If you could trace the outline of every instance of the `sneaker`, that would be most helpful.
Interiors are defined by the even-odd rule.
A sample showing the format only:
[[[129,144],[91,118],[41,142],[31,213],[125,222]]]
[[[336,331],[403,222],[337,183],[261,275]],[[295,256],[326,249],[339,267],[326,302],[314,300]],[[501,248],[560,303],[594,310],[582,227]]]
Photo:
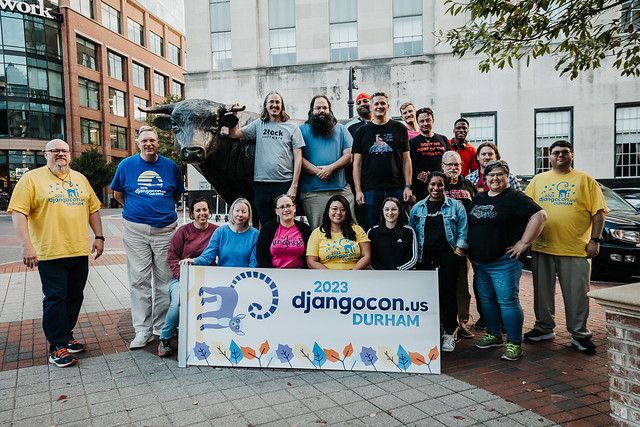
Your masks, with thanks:
[[[60,367],[66,367],[74,364],[78,361],[74,356],[70,355],[66,348],[61,346],[57,346],[54,350],[50,352],[49,362],[54,364]]]
[[[469,339],[474,338],[474,335],[469,328],[466,323],[460,323],[458,331],[458,335],[459,337]]]
[[[481,316],[476,322],[474,325],[474,329],[479,330],[486,330],[486,325],[484,320]]]
[[[497,337],[487,333],[484,338],[483,338],[477,343],[474,345],[478,348],[482,348],[482,349],[494,347],[500,347],[504,346],[504,341],[503,343],[502,337]]]
[[[81,343],[80,343],[74,339],[71,339],[68,343],[67,350],[68,352],[73,354],[78,353],[83,351],[87,348],[85,344]]]
[[[549,333],[545,333],[534,328],[530,331],[524,334],[525,341],[526,340],[537,342],[544,340],[547,340],[554,339],[556,336],[554,332]]]
[[[587,352],[590,353],[596,353],[596,347],[593,343],[590,338],[583,338],[577,339],[573,338],[572,341],[572,345],[576,346],[581,351]]]
[[[442,336],[442,343],[441,350],[444,352],[453,352],[455,348],[455,339],[454,335],[450,335],[444,334]]]
[[[506,343],[506,348],[501,357],[503,359],[513,361],[518,360],[523,354],[522,350],[522,346],[511,342]]]
[[[151,335],[147,335],[137,334],[136,335],[134,339],[130,344],[130,348],[131,350],[143,348],[150,342],[154,340],[154,336],[150,334]]]
[[[157,353],[159,357],[168,357],[172,355],[173,354],[173,350],[170,344],[170,340],[168,339],[160,339],[160,342],[158,346]]]

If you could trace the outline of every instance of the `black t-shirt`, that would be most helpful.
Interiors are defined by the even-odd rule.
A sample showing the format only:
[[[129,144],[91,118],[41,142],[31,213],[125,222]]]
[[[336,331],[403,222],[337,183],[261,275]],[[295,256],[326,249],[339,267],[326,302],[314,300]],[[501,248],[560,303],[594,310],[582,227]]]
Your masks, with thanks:
[[[472,201],[477,191],[473,184],[461,175],[460,175],[456,184],[449,183],[445,184],[445,189],[444,194],[450,198],[458,200],[463,204],[467,213],[469,212],[471,207]]]
[[[444,197],[438,201],[427,200],[427,214],[425,224],[423,250],[424,251],[428,249],[443,249],[449,247],[449,245],[446,239],[442,211],[442,207],[444,203]]]
[[[361,181],[363,190],[403,187],[405,183],[403,175],[402,160],[403,153],[409,151],[407,127],[395,120],[390,120],[383,125],[368,123],[360,128],[355,135],[352,152],[362,154],[362,174]]]
[[[482,192],[475,196],[468,217],[469,227],[467,241],[469,258],[473,261],[483,263],[489,263],[497,261],[506,253],[507,247],[513,246],[521,238],[530,216],[543,209],[530,198],[522,192],[508,188],[498,195],[491,197],[488,192]]]
[[[442,156],[450,147],[448,139],[443,135],[435,133],[432,137],[426,137],[421,134],[409,140],[411,154],[413,187],[414,193],[419,200],[426,197],[427,188],[425,184],[417,180],[417,176],[422,172],[441,171]]]
[[[380,270],[406,270],[414,266],[417,259],[417,248],[415,235],[412,229],[408,226],[404,226],[400,235],[396,235],[395,231],[389,229],[384,225],[372,227],[368,232],[368,236],[371,241],[371,259],[370,263],[373,269]]]

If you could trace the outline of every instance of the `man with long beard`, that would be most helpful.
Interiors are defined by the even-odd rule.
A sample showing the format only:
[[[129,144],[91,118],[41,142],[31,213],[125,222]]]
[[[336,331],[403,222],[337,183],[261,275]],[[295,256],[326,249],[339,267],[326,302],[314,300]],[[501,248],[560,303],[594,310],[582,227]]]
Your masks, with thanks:
[[[88,256],[94,253],[96,259],[102,254],[104,246],[100,213],[100,203],[86,178],[80,173],[69,169],[70,153],[68,143],[55,139],[46,144],[45,150],[46,166],[30,171],[23,175],[15,188],[9,206],[15,231],[21,243],[23,262],[29,268],[38,267],[44,296],[42,326],[49,345],[49,362],[61,367],[73,365],[77,361],[73,354],[86,350],[86,345],[75,340],[72,334],[83,302],[83,293],[88,274]],[[89,242],[88,225],[96,235],[93,244]]]
[[[353,141],[352,137],[345,126],[338,123],[332,112],[330,100],[325,95],[317,95],[312,98],[308,115],[308,120],[299,127],[306,145],[302,149],[302,174],[300,180],[301,200],[312,230],[321,225],[323,212],[327,202],[330,197],[337,194],[343,195],[349,202],[353,214],[354,199],[353,194],[348,186],[345,175],[345,167],[351,164],[351,148]]]

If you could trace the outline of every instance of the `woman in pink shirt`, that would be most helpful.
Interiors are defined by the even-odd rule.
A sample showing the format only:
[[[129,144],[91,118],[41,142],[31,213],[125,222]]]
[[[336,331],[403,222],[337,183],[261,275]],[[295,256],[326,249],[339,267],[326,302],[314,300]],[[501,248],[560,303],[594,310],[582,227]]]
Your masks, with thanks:
[[[256,255],[260,268],[290,268],[294,269],[307,268],[306,259],[306,247],[311,231],[308,225],[300,221],[295,220],[296,207],[294,202],[288,195],[284,194],[275,199],[277,220],[267,223],[261,229],[256,248]]]
[[[176,232],[173,237],[168,254],[168,262],[173,273],[173,278],[169,286],[170,304],[161,334],[158,349],[158,356],[163,357],[169,356],[174,352],[169,342],[174,335],[179,319],[179,287],[180,269],[179,260],[186,258],[194,258],[200,255],[207,246],[217,226],[208,222],[211,215],[208,200],[204,198],[197,198],[190,203],[190,218],[194,221],[181,227]]]

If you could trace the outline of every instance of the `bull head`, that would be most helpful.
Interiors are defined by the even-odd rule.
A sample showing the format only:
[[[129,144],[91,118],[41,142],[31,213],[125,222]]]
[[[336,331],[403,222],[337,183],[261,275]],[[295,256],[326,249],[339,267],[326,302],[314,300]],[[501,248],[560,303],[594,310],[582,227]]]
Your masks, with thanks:
[[[201,99],[182,101],[178,103],[145,107],[139,107],[140,111],[158,115],[151,121],[154,125],[163,130],[172,130],[174,135],[174,146],[176,151],[184,161],[191,163],[203,162],[207,155],[217,151],[218,139],[221,124],[225,114],[229,112],[223,104]],[[245,107],[232,106],[230,112],[244,111]]]

